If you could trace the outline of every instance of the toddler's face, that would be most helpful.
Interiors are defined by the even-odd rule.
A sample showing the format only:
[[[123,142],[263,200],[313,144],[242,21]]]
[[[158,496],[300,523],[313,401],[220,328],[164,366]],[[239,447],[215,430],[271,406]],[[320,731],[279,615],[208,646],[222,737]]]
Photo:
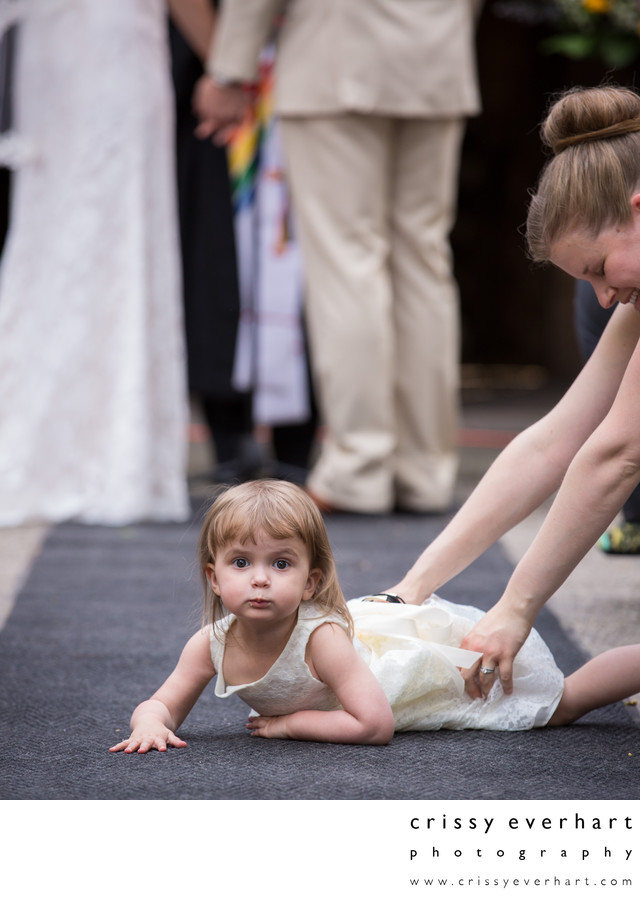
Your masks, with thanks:
[[[212,588],[220,597],[225,608],[239,618],[258,623],[273,623],[294,618],[301,602],[312,597],[320,577],[320,571],[310,569],[310,563],[306,547],[300,538],[276,539],[261,531],[256,534],[255,541],[228,543],[219,551],[215,563],[208,566],[208,574]]]

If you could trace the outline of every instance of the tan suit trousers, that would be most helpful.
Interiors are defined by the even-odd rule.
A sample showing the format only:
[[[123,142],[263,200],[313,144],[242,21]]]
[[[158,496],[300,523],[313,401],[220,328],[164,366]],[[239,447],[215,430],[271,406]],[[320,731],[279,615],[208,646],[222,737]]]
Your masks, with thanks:
[[[345,510],[382,514],[396,508],[414,511],[439,511],[450,505],[457,468],[456,443],[459,383],[459,310],[448,237],[454,217],[463,119],[428,120],[345,113],[323,117],[283,116],[282,121],[284,144],[306,276],[306,311],[313,371],[326,436],[307,485],[323,499]]]

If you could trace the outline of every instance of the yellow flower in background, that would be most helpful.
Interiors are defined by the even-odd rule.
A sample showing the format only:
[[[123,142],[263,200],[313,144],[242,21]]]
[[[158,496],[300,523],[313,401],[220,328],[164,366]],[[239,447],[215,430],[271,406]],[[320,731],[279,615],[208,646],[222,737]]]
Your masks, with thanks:
[[[542,39],[539,46],[543,54],[560,54],[574,60],[589,59],[602,61],[609,70],[622,69],[640,63],[640,0],[502,0],[495,4],[496,15],[529,24],[543,24],[553,32]]]
[[[583,7],[589,12],[597,14],[606,14],[611,10],[612,4],[612,0],[582,0]]]

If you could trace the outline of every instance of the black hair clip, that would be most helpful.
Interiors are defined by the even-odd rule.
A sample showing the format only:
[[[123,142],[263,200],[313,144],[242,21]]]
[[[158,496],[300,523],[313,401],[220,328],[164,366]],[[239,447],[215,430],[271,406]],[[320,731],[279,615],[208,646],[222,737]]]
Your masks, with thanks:
[[[364,601],[373,602],[380,602],[395,603],[406,604],[404,600],[399,595],[390,593],[380,593],[378,594],[372,595],[365,598]]]

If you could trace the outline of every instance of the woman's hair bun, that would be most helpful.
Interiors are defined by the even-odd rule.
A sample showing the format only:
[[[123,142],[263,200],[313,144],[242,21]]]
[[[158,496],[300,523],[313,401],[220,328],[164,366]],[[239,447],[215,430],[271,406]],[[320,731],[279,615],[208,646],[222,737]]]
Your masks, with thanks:
[[[604,86],[592,88],[576,88],[568,91],[553,103],[541,130],[542,141],[556,154],[570,146],[587,141],[612,138],[640,130],[640,96],[631,89],[614,86]]]

